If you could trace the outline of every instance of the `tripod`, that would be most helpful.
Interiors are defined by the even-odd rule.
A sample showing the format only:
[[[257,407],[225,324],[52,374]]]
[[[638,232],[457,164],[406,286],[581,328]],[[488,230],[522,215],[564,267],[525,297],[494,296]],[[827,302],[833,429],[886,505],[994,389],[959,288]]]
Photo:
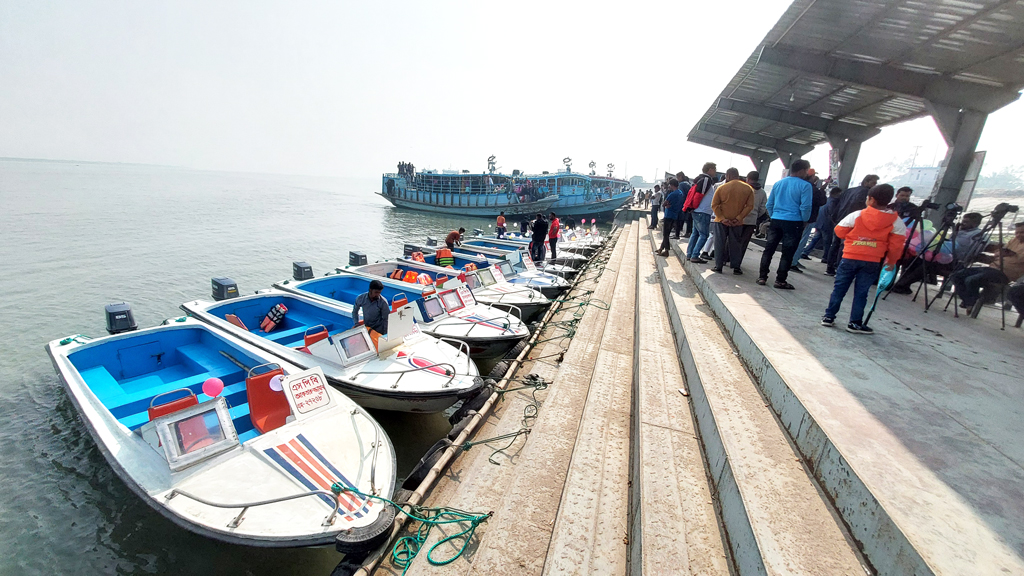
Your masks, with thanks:
[[[922,279],[912,299],[915,303],[923,288],[926,313],[930,307],[927,283],[929,276],[927,253],[931,250],[933,257],[939,251],[949,231],[953,226],[957,212],[947,210],[944,216],[940,228],[929,242],[924,242],[923,211],[912,218],[911,226],[907,233],[907,238],[904,244],[903,253],[907,252],[915,232],[920,228],[922,239],[921,245],[918,250],[918,254],[906,265],[902,269],[899,280],[913,269],[916,263],[920,263]],[[951,238],[953,252],[955,253],[957,231],[955,229]],[[892,282],[882,299],[886,299],[897,282]]]

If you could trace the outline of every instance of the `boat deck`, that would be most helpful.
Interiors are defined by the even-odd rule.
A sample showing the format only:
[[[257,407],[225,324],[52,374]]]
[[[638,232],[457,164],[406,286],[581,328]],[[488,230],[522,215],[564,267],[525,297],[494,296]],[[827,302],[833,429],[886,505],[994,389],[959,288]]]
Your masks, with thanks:
[[[426,549],[462,528],[436,527],[408,574],[445,574],[909,574],[1024,573],[1024,476],[1021,472],[1024,392],[1014,371],[1024,363],[1023,333],[1012,326],[1001,332],[990,309],[980,320],[958,319],[893,295],[871,321],[879,333],[869,338],[817,325],[833,282],[812,264],[810,273],[790,278],[799,289],[784,292],[754,285],[760,249],[747,253],[745,276],[722,275],[681,261],[679,245],[668,259],[651,254],[661,235],[648,231],[638,212],[623,211],[612,254],[603,272],[576,287],[609,306],[588,306],[570,341],[555,321],[518,375],[535,373],[553,382],[546,391],[509,393],[477,432],[474,441],[531,428],[500,453],[483,446],[459,454],[424,504],[494,512],[457,560],[439,567],[427,562]],[[454,555],[462,544],[444,543],[433,552],[435,561]],[[540,408],[535,420],[523,416],[535,398]],[[376,573],[402,573],[385,561]]]

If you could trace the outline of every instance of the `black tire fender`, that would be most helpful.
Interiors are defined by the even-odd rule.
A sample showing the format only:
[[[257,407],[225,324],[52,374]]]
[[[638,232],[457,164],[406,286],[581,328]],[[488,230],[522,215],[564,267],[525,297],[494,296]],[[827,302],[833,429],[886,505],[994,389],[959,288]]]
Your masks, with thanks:
[[[338,552],[348,555],[352,555],[372,551],[378,547],[389,538],[397,513],[395,507],[389,503],[383,503],[383,508],[378,517],[374,522],[367,526],[342,531],[335,537],[335,547]]]
[[[425,478],[430,470],[438,461],[441,457],[445,449],[453,444],[451,440],[446,437],[438,441],[429,449],[425,453],[404,481],[402,487],[407,490],[416,490]]]

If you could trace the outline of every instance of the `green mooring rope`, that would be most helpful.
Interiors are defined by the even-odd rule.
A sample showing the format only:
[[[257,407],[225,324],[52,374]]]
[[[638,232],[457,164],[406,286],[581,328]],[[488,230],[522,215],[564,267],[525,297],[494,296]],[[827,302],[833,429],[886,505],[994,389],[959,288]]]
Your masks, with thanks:
[[[493,513],[479,514],[448,507],[426,507],[410,504],[408,510],[386,498],[361,492],[335,482],[330,488],[337,496],[344,492],[350,492],[365,498],[371,498],[390,504],[413,520],[421,523],[414,536],[404,536],[398,539],[392,549],[391,560],[395,566],[401,568],[404,575],[427,540],[431,529],[434,525],[469,523],[468,527],[457,533],[447,536],[431,546],[427,553],[427,560],[431,565],[440,566],[452,563],[462,555],[473,536],[478,525],[490,518]],[[463,539],[462,545],[454,555],[446,559],[436,560],[431,556],[438,546],[459,539]]]

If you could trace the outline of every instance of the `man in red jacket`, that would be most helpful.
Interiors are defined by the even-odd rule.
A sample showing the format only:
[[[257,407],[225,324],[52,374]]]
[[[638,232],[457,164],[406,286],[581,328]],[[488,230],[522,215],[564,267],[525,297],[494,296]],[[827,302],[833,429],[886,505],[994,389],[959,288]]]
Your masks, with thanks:
[[[560,222],[553,211],[549,214],[551,218],[548,236],[548,243],[551,250],[551,258],[552,262],[557,256],[556,251],[556,244],[557,244],[560,227]]]
[[[863,325],[863,314],[870,288],[879,275],[883,257],[886,268],[891,269],[901,257],[906,236],[906,226],[895,212],[886,208],[892,200],[895,191],[890,184],[875,185],[869,190],[865,208],[851,213],[843,218],[835,227],[835,236],[844,242],[842,257],[836,272],[834,288],[829,304],[821,321],[822,326],[832,327],[849,287],[854,284],[854,297],[847,331],[856,334],[873,334],[873,329]]]

